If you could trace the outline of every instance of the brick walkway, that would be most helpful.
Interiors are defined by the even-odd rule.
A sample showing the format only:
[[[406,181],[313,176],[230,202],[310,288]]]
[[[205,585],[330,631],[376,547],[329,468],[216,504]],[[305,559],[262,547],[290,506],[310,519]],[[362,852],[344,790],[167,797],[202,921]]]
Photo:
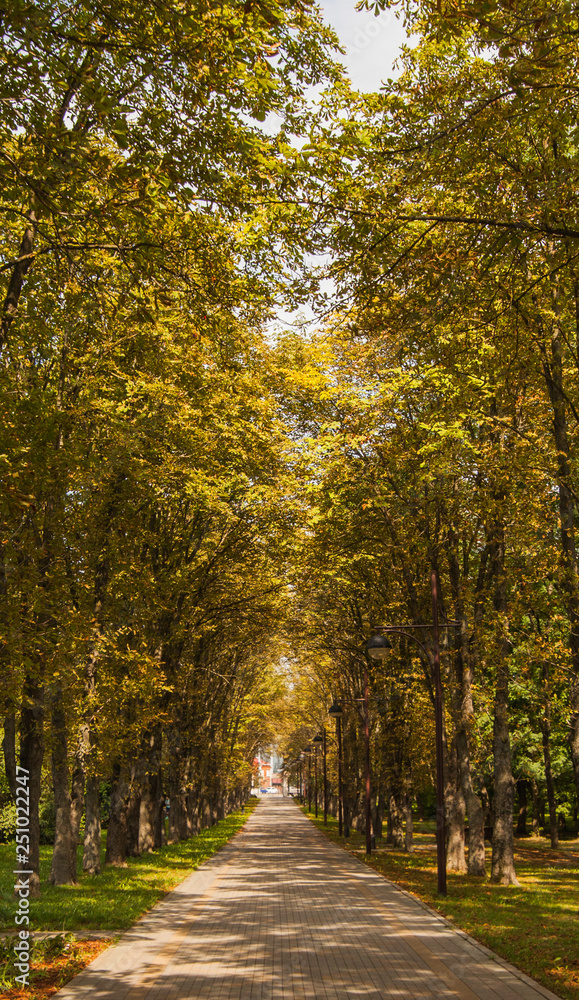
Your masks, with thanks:
[[[344,1000],[348,998],[459,998],[463,1000],[537,1000],[555,995],[502,963],[345,852],[328,842],[288,799],[273,797],[263,800],[240,834],[210,861],[193,874],[56,996],[63,1000],[145,1000]]]

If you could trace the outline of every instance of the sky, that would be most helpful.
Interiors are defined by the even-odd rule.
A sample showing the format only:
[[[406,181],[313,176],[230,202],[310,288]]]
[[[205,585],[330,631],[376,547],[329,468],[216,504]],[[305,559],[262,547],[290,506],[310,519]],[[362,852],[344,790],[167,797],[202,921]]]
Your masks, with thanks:
[[[320,5],[325,21],[334,28],[342,44],[346,49],[346,55],[340,60],[345,64],[354,85],[361,90],[374,91],[379,89],[383,80],[396,75],[396,71],[393,66],[401,46],[407,39],[403,25],[390,10],[383,12],[376,18],[372,12],[355,10],[356,0],[323,0]]]
[[[355,8],[356,0],[318,0],[325,21],[333,27],[345,50],[345,55],[338,58],[344,64],[355,87],[364,91],[375,91],[380,89],[383,81],[398,74],[394,66],[402,44],[408,40],[405,30],[392,12],[384,11],[376,18],[372,12],[364,11],[357,12]],[[318,319],[307,303],[293,314],[279,308],[276,318],[269,326],[274,335],[278,329],[306,321],[308,325],[316,325]],[[331,291],[331,285],[325,284],[325,291]]]

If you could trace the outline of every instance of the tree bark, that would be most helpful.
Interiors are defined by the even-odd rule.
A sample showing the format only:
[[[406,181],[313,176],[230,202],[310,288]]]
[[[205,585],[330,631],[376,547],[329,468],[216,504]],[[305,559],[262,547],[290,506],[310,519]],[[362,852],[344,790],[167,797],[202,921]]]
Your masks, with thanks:
[[[383,835],[383,830],[384,818],[386,807],[386,801],[384,789],[381,785],[378,792],[378,797],[375,808],[374,827],[374,832],[377,839],[381,839]]]
[[[539,837],[541,832],[540,815],[540,802],[538,785],[536,779],[532,777],[531,781],[532,801],[532,837]]]
[[[465,809],[465,802],[461,785],[457,782],[451,801],[451,805],[448,811],[447,826],[447,870],[466,873],[467,869],[464,846]]]
[[[34,243],[37,229],[37,217],[34,209],[30,208],[25,215],[28,221],[19,249],[18,259],[13,268],[7,292],[3,306],[3,313],[0,328],[0,350],[5,345],[10,327],[15,317],[26,274],[32,264]]]
[[[402,849],[404,845],[403,814],[399,797],[394,790],[390,789],[388,795],[388,842],[396,849]]]
[[[75,848],[79,841],[79,834],[81,821],[84,808],[84,795],[85,777],[80,751],[75,756],[75,762],[72,775],[71,790],[71,821],[73,837]]]
[[[151,732],[145,735],[143,742],[144,758],[143,757],[144,772],[141,784],[141,799],[140,803],[138,845],[139,852],[150,852],[160,845],[161,834],[159,816],[160,802],[162,798],[160,784],[160,764],[162,748],[162,736],[160,728],[156,728]]]
[[[558,835],[558,828],[552,767],[550,742],[551,728],[551,700],[549,686],[549,664],[543,661],[542,668],[544,703],[544,712],[541,726],[544,763],[548,805],[549,809],[550,830],[551,848],[557,848],[559,840]]]
[[[484,813],[480,799],[474,789],[471,766],[470,749],[471,732],[474,715],[474,708],[472,690],[474,653],[471,649],[469,628],[465,612],[461,569],[458,547],[458,534],[450,529],[446,547],[452,596],[454,605],[455,620],[460,621],[460,630],[455,639],[456,651],[451,700],[455,726],[455,744],[459,778],[469,826],[467,871],[470,875],[484,876],[486,872],[484,833]],[[486,561],[488,554],[487,547],[485,558],[481,560],[476,589],[478,602],[484,586]]]
[[[515,870],[513,829],[514,791],[515,784],[512,772],[508,706],[509,682],[509,657],[512,651],[510,642],[505,634],[507,606],[504,527],[501,521],[495,521],[492,530],[492,541],[493,573],[495,588],[493,603],[498,619],[498,629],[496,653],[497,661],[497,677],[494,704],[493,741],[494,815],[492,848],[491,881],[505,885],[519,885]]]
[[[508,713],[508,690],[509,676],[507,656],[510,650],[505,649],[500,659],[494,706],[493,747],[494,801],[494,819],[492,848],[491,881],[506,885],[510,884],[518,885],[514,863],[513,816],[514,804],[514,782],[512,773]]]
[[[6,777],[13,800],[15,801],[16,797],[16,718],[14,712],[9,712],[4,719],[4,732],[2,744]]]
[[[523,778],[519,778],[516,784],[519,802],[519,806],[516,832],[517,836],[528,836],[527,825],[527,781]]]
[[[140,810],[142,794],[142,789],[140,776],[137,772],[137,768],[133,768],[132,778],[130,784],[130,788],[126,812],[126,853],[128,857],[137,857],[140,853],[139,837],[140,815]]]
[[[553,434],[555,445],[557,468],[562,577],[561,582],[570,629],[569,633],[572,673],[570,684],[570,699],[569,742],[577,797],[579,798],[579,586],[575,529],[575,504],[572,481],[568,427],[567,408],[563,380],[563,342],[557,319],[552,328],[549,360],[544,359],[543,368],[553,414]],[[558,309],[558,292],[556,287],[553,291],[553,303],[556,316]]]
[[[20,726],[20,765],[28,775],[29,783],[29,830],[30,840],[29,867],[33,873],[30,877],[30,892],[32,896],[40,895],[39,855],[40,839],[39,806],[41,790],[41,776],[44,753],[44,688],[35,678],[27,674],[24,681]]]
[[[99,785],[98,777],[90,774],[86,780],[85,807],[85,826],[83,860],[83,871],[89,874],[100,874],[101,835],[101,819]]]
[[[165,798],[163,788],[163,779],[162,770],[160,766],[155,777],[156,781],[155,791],[156,799],[156,806],[154,816],[154,848],[158,849],[163,846],[165,839],[164,819],[165,813]]]
[[[105,864],[110,864],[114,866],[122,866],[126,864],[126,824],[127,802],[129,789],[124,768],[117,764],[114,770],[111,784],[110,813],[107,834]]]
[[[73,835],[71,797],[69,788],[68,748],[66,719],[62,698],[62,689],[59,683],[52,692],[52,773],[55,807],[55,837],[50,880],[55,885],[73,885],[77,883],[76,870],[76,842]]]
[[[405,850],[410,853],[414,853],[413,830],[412,801],[411,797],[408,793],[405,797],[404,805],[405,819]]]
[[[155,846],[155,820],[156,798],[154,786],[154,775],[145,775],[142,785],[139,805],[138,850],[139,853],[149,853],[153,851]]]

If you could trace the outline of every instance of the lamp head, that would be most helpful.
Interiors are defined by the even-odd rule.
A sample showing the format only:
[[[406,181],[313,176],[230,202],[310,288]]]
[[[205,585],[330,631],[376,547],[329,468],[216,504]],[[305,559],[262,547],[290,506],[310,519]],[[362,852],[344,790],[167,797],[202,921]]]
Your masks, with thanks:
[[[380,661],[386,659],[389,652],[392,648],[391,644],[387,637],[381,634],[375,634],[369,638],[365,646],[366,653],[371,660]]]
[[[334,719],[338,719],[342,717],[343,713],[341,704],[335,701],[332,705],[328,711],[329,716]]]

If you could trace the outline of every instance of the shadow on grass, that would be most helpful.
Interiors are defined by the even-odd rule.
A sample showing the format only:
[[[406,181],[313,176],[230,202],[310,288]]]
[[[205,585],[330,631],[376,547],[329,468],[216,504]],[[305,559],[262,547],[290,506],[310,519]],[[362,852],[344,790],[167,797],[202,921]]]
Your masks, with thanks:
[[[104,867],[104,843],[101,858],[102,869],[99,875],[80,875],[77,886],[52,886],[49,881],[52,852],[51,846],[41,846],[41,898],[32,901],[30,910],[31,930],[123,930],[129,926],[192,871],[213,855],[239,831],[259,801],[251,799],[244,811],[233,813],[224,820],[187,841],[173,845],[168,845],[150,854],[128,859],[126,867]],[[14,843],[0,845],[0,930],[14,930],[15,901],[13,893]],[[82,872],[82,847],[78,848],[78,871]]]
[[[557,851],[552,851],[544,838],[529,845],[528,839],[516,841],[516,864],[520,887],[508,887],[492,884],[489,880],[455,873],[448,873],[448,896],[443,899],[437,895],[436,858],[434,852],[421,851],[411,854],[395,851],[378,841],[376,853],[368,860],[363,836],[354,832],[346,841],[338,836],[336,820],[329,818],[327,829],[321,820],[305,812],[327,837],[370,865],[382,875],[419,898],[477,940],[566,1000],[579,1000],[579,937],[577,931],[579,908],[579,871],[570,867],[578,862],[577,841],[567,843]],[[434,845],[434,834],[423,828],[419,839],[423,846]],[[490,872],[491,851],[487,848],[487,872]]]

